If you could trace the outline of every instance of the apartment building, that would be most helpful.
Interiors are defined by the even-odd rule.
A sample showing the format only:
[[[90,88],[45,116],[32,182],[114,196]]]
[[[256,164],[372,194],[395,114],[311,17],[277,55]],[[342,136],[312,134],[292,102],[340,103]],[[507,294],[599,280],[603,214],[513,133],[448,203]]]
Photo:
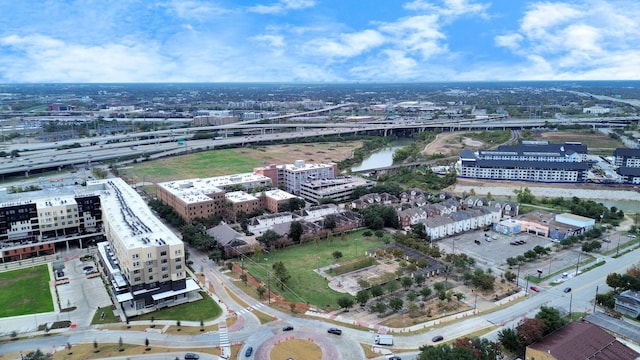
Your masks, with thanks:
[[[0,257],[2,262],[17,261],[37,256],[55,254],[56,246],[66,248],[73,245],[81,248],[94,242],[96,238],[100,238],[102,227],[102,215],[99,196],[95,194],[78,192],[73,189],[68,189],[60,189],[54,194],[44,191],[9,194],[6,189],[0,190],[0,197],[3,201],[0,205]]]
[[[188,301],[200,287],[192,280],[186,277],[186,256],[183,242],[154,215],[140,196],[120,178],[90,181],[87,185],[88,190],[99,194],[102,208],[104,232],[107,241],[97,244],[100,263],[112,288],[113,294],[127,315],[132,315],[179,303]]]
[[[227,201],[228,207],[229,212],[228,213],[229,218],[235,221],[238,213],[241,211],[247,214],[249,214],[253,212],[261,207],[262,203],[259,198],[243,191],[236,191],[224,194]]]
[[[337,202],[343,202],[351,199],[354,189],[359,187],[372,188],[377,182],[354,176],[346,176],[334,178],[309,181],[300,185],[300,191],[299,196],[313,203],[318,204],[320,199],[330,199]]]
[[[157,198],[165,204],[173,208],[185,221],[190,222],[196,218],[205,218],[216,214],[221,215],[228,211],[227,206],[226,189],[233,189],[242,188],[246,190],[262,187],[272,187],[272,180],[268,177],[259,174],[247,173],[233,175],[198,179],[193,179],[179,180],[161,183],[156,184],[157,194]]]
[[[280,188],[292,194],[299,195],[301,190],[302,184],[315,180],[335,178],[338,174],[338,167],[336,163],[326,163],[308,164],[303,160],[297,160],[292,164],[277,165],[273,164],[263,167],[254,168],[254,173],[269,177],[272,181],[274,187]]]
[[[492,159],[488,160],[479,157],[469,150],[463,150],[460,156],[459,165],[459,177],[499,180],[531,181],[538,182],[586,182],[589,168],[589,164],[581,161],[577,162],[562,161],[518,160],[501,160]]]

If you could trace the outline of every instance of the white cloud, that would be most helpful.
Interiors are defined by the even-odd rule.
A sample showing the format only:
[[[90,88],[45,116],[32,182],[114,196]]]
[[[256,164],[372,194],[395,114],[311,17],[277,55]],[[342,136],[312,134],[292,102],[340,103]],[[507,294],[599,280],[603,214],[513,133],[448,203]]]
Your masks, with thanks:
[[[231,13],[231,9],[221,7],[216,5],[209,1],[183,0],[173,0],[165,5],[169,10],[176,14],[179,18],[205,20],[215,16],[225,15]]]
[[[333,40],[329,39],[316,39],[306,44],[306,52],[309,54],[316,54],[331,58],[336,57],[351,57],[359,55],[366,51],[379,46],[385,42],[384,36],[377,31],[373,30],[365,30],[361,32],[345,34],[340,35],[338,39]]]
[[[523,36],[517,33],[512,34],[496,36],[495,41],[496,45],[499,46],[508,48],[513,51],[517,50],[520,46],[520,42],[524,39]]]
[[[497,36],[493,39],[497,46],[506,48],[522,58],[524,62],[517,65],[527,69],[526,73],[530,74],[529,79],[605,79],[607,75],[612,79],[640,79],[640,70],[634,70],[632,65],[639,62],[638,53],[634,50],[640,47],[640,38],[637,34],[640,30],[640,7],[636,1],[619,0],[615,1],[595,0],[586,0],[581,2],[547,2],[535,3],[523,14],[519,27],[516,31]],[[622,57],[625,53],[626,61],[613,61]]]
[[[0,61],[6,81],[19,82],[110,82],[155,81],[152,79],[172,78],[170,70],[174,68],[170,59],[164,57],[153,44],[140,45],[132,43],[112,43],[95,46],[82,46],[68,44],[56,39],[40,35],[26,36],[22,37],[13,35],[0,39],[0,45],[11,47],[15,55],[4,56]]]
[[[466,0],[445,0],[443,6],[439,6],[433,5],[423,0],[415,0],[402,6],[408,10],[426,12],[440,16],[442,16],[444,21],[450,20],[451,18],[459,17],[464,15],[471,14],[486,18],[487,14],[486,12],[490,6],[490,4],[484,4]]]
[[[290,10],[299,10],[315,6],[315,0],[282,0],[278,2],[270,5],[258,5],[248,8],[248,12],[253,12],[261,14],[281,14],[285,13]]]

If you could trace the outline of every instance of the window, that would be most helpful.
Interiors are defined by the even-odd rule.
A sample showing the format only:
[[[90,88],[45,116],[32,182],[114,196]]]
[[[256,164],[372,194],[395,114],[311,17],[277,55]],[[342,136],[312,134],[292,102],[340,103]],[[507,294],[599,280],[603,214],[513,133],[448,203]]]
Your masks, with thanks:
[[[148,272],[151,273],[153,272],[153,268],[148,268]]]
[[[167,263],[168,261],[168,259],[162,259],[161,262],[163,264]]]
[[[162,278],[165,279],[169,278],[169,275],[168,274],[164,274],[163,273]]]
[[[177,270],[182,269],[182,265],[176,265],[176,268]]]
[[[153,265],[153,261],[146,261],[145,264],[146,266],[150,266]]]
[[[139,258],[139,254],[133,254],[132,257],[134,259],[138,259]]]
[[[141,278],[139,277],[135,277],[134,280],[134,282],[140,282],[141,280]]]
[[[140,270],[139,269],[135,269],[133,273],[135,274],[139,274],[140,272]]]
[[[152,253],[148,253],[147,256],[148,259],[152,258]]]
[[[167,255],[167,251],[161,251],[160,256],[166,256]]]
[[[175,262],[181,262],[181,258],[179,257],[175,259]]]
[[[161,271],[166,272],[164,271],[168,271],[168,267],[167,266],[163,266],[161,269]]]
[[[140,266],[140,262],[136,261],[134,263],[133,261],[133,266],[136,267]]]

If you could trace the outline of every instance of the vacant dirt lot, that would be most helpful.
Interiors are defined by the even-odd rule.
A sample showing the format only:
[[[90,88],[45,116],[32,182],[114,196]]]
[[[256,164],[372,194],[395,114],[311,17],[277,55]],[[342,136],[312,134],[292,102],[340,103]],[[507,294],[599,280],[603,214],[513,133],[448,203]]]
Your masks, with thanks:
[[[546,140],[553,143],[576,142],[580,142],[585,145],[590,149],[608,148],[613,149],[619,147],[624,147],[624,145],[621,141],[610,138],[609,136],[598,131],[594,132],[588,131],[590,130],[580,131],[575,130],[573,131],[543,132],[536,136],[539,140]]]
[[[424,154],[433,154],[440,153],[448,155],[459,153],[462,149],[467,148],[471,150],[476,150],[482,148],[485,144],[482,142],[466,136],[467,132],[455,132],[451,133],[441,133],[437,135],[435,140],[427,145],[422,152]]]

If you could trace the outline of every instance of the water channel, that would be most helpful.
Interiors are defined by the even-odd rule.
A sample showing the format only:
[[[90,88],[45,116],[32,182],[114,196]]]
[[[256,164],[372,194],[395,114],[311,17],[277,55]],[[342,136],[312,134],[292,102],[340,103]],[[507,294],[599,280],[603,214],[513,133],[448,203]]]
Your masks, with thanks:
[[[360,165],[351,168],[352,171],[359,171],[368,170],[381,167],[389,166],[393,164],[393,155],[395,151],[411,144],[414,140],[406,139],[390,142],[388,146],[373,153],[366,157]]]

